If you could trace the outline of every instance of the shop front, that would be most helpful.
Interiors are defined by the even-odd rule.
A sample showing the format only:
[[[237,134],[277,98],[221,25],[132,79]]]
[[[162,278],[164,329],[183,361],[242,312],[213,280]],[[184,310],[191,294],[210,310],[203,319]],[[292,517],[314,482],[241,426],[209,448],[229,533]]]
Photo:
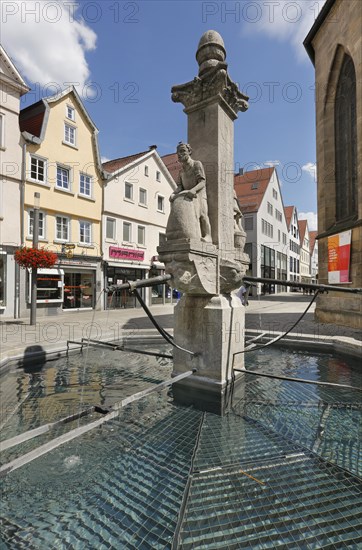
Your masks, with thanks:
[[[148,277],[149,265],[143,264],[144,260],[144,250],[123,248],[111,246],[109,249],[109,261],[105,263],[105,271],[106,277],[105,286],[118,285],[128,282],[144,279]],[[108,292],[107,297],[106,309],[115,309],[140,307],[136,298],[126,290],[116,291]],[[139,289],[142,298],[147,302],[147,289]]]
[[[19,277],[20,268],[15,264],[14,254],[15,248],[13,247],[0,245],[0,318],[16,318],[18,315],[18,304],[17,289],[19,286],[18,275]]]
[[[63,308],[64,310],[71,309],[92,309],[95,305],[95,271],[88,271],[80,272],[77,270],[66,269],[64,273],[64,293]]]
[[[95,262],[82,259],[73,258],[71,259],[59,258],[59,263],[51,269],[37,269],[37,311],[39,315],[51,315],[71,311],[78,311],[90,309],[100,309],[101,304],[98,298],[101,291],[101,275],[100,262]],[[28,307],[30,307],[30,292],[31,286],[32,270],[28,269],[27,297]]]
[[[160,285],[156,285],[152,287],[151,300],[152,305],[159,304],[165,304],[169,303],[171,304],[176,301],[181,297],[181,292],[176,289],[172,288],[167,284],[162,284]],[[165,274],[165,268],[164,264],[160,262],[158,256],[152,256],[152,263],[149,275],[150,278],[160,276]]]
[[[62,307],[63,311],[75,311],[91,309],[100,309],[101,305],[98,297],[101,290],[101,275],[100,262],[94,262],[87,259],[75,258],[69,259],[62,259],[58,265],[64,270],[64,287]]]
[[[269,279],[275,279],[275,250],[263,245],[261,247],[261,277]],[[262,286],[262,294],[275,294],[275,285],[270,283],[264,283]]]

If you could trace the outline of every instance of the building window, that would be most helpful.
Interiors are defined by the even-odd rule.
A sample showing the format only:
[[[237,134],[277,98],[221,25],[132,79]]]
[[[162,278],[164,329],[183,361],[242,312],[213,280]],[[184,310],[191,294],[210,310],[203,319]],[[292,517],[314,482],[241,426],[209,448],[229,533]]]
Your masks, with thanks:
[[[278,242],[282,241],[281,240],[281,232],[278,228]]]
[[[0,252],[0,307],[2,307],[6,306],[6,264],[7,258],[6,254]]]
[[[259,188],[259,182],[255,182],[251,185],[251,189],[254,190]]]
[[[273,213],[273,207],[271,203],[267,202],[267,209],[268,215],[269,213],[272,217]]]
[[[144,168],[144,175],[148,177],[149,175],[149,169],[148,165],[145,165]]]
[[[147,190],[142,188],[140,188],[139,191],[139,204],[143,205],[143,206],[147,205]]]
[[[272,192],[273,194],[273,198],[277,200],[278,198],[278,192],[273,188]]]
[[[261,277],[266,278],[275,278],[275,252],[274,250],[262,245],[261,248]],[[275,288],[273,284],[272,284],[265,283],[262,288],[262,293],[275,293]]]
[[[133,200],[133,185],[129,183],[126,182],[125,185],[125,199],[129,200]]]
[[[66,117],[71,120],[74,121],[75,119],[75,112],[74,108],[68,105],[66,107]]]
[[[56,216],[56,239],[62,241],[69,241],[69,218],[61,216]]]
[[[35,156],[31,156],[30,159],[30,179],[41,183],[45,183],[45,172],[46,164],[44,160],[40,158]]]
[[[45,239],[45,215],[43,212],[39,211],[39,232],[38,237],[42,239]],[[29,212],[29,216],[28,235],[31,237],[33,237],[34,214],[34,213],[33,209],[32,211],[31,209]]]
[[[112,218],[107,217],[106,220],[106,238],[109,239],[115,240],[116,230],[116,220]]]
[[[335,168],[336,190],[336,216],[337,222],[357,214],[357,117],[356,94],[356,77],[354,65],[350,56],[345,54],[337,86],[335,104]]]
[[[131,224],[127,222],[123,222],[123,241],[127,242],[131,242]]]
[[[145,227],[143,226],[138,226],[137,235],[137,240],[138,244],[144,246],[145,244]]]
[[[275,216],[278,221],[282,222],[282,213],[277,209],[275,209]]]
[[[70,173],[69,169],[64,168],[60,166],[57,166],[57,176],[56,187],[62,189],[70,190]]]
[[[161,180],[161,175],[160,171],[156,171],[156,181],[160,182]]]
[[[282,237],[284,246],[285,245],[287,244],[287,235],[283,232]]]
[[[76,128],[67,124],[65,124],[64,129],[64,139],[65,143],[75,146],[76,144]]]
[[[92,177],[81,173],[80,176],[80,180],[79,193],[85,196],[90,197],[91,197],[92,187]]]
[[[0,148],[3,149],[5,148],[5,115],[2,113],[0,113]]]
[[[266,220],[262,219],[262,233],[267,236],[271,238],[273,237],[273,226],[268,222]]]
[[[253,230],[253,217],[245,217],[244,220],[245,230]]]
[[[157,197],[157,210],[161,212],[164,212],[164,197],[163,197],[159,195]]]
[[[79,239],[80,243],[85,244],[91,244],[91,223],[87,221],[80,221],[79,224]]]

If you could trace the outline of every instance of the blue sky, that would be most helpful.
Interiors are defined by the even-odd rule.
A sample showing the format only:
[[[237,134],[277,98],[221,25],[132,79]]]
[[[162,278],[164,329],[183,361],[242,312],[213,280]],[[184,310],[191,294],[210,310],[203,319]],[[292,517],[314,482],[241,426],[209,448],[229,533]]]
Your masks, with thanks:
[[[33,91],[23,98],[22,107],[64,88],[68,82],[75,83],[88,111],[98,128],[101,155],[107,159],[124,156],[147,149],[150,144],[157,144],[160,155],[175,151],[176,144],[187,137],[187,118],[181,105],[171,102],[170,86],[192,80],[197,74],[198,68],[195,58],[198,41],[207,29],[216,29],[224,39],[230,76],[250,98],[249,111],[240,114],[235,124],[235,166],[249,169],[274,163],[277,167],[285,205],[295,204],[314,229],[316,211],[314,69],[303,47],[302,42],[324,2],[312,0],[289,1],[245,0],[220,2],[139,0],[133,1],[39,1],[3,0],[2,5],[2,43]]]

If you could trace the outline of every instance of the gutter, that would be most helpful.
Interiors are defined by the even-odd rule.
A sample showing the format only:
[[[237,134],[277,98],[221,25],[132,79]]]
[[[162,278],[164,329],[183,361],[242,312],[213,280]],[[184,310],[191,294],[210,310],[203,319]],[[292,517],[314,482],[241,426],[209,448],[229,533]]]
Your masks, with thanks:
[[[312,42],[314,38],[321,26],[324,21],[327,17],[333,5],[335,4],[336,0],[326,0],[326,1],[319,13],[314,23],[303,42],[303,44],[312,63],[315,67],[315,54]]]

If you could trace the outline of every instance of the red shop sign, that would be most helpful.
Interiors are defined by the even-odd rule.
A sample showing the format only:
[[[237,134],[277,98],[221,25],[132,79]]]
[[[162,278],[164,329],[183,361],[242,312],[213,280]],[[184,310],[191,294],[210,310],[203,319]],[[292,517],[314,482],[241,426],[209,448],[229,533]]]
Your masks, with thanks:
[[[142,250],[131,249],[114,247],[110,247],[109,249],[109,253],[110,257],[118,259],[125,259],[130,260],[143,261],[144,259],[144,251]]]

